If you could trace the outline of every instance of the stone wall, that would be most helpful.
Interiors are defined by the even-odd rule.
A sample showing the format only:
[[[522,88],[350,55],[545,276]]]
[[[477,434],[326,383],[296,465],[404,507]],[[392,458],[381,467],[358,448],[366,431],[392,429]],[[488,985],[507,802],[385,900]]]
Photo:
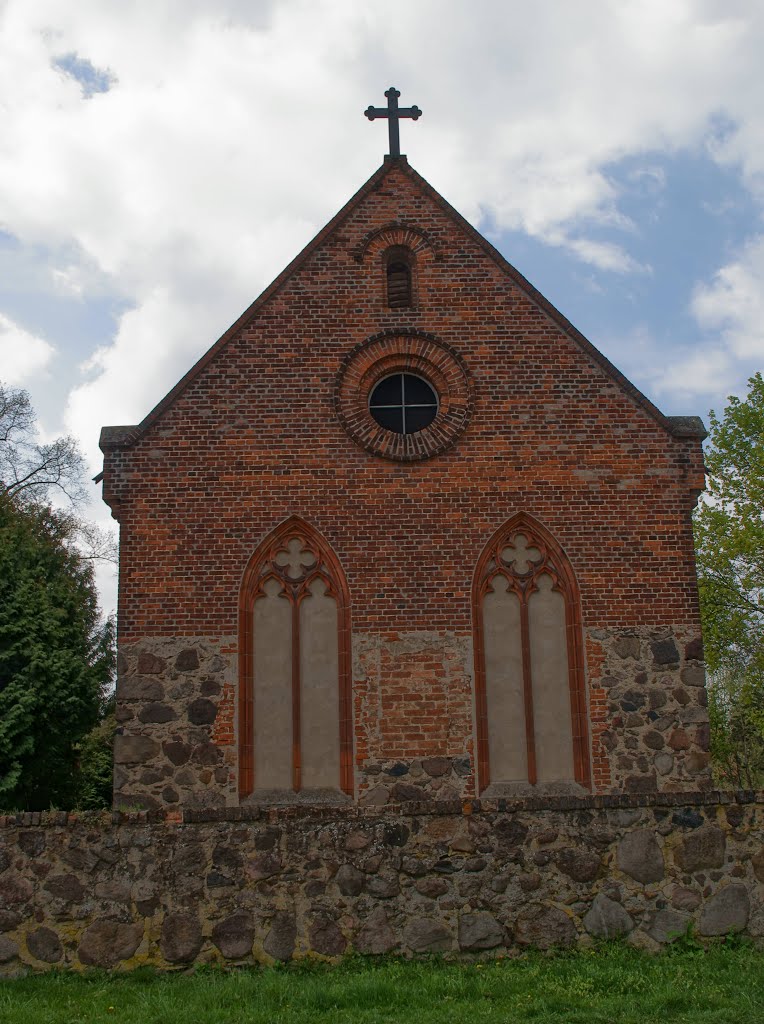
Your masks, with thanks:
[[[675,792],[711,788],[708,716],[702,641],[693,630],[647,627],[617,630],[587,629],[586,639],[589,698],[593,738],[593,788],[595,792],[619,791],[636,792]]]
[[[238,759],[235,741],[234,693],[238,667],[235,637],[216,640],[198,637],[168,638],[158,637],[119,646],[115,746],[114,804],[118,810],[137,809],[155,810],[160,807],[220,807],[238,802],[237,781]]]
[[[528,947],[568,946],[623,936],[627,942],[655,951],[692,925],[704,940],[738,931],[758,939],[764,936],[764,794],[693,793],[562,799],[544,806],[532,800],[414,803],[379,809],[365,807],[262,809],[258,807],[187,810],[172,820],[162,812],[125,815],[42,813],[0,817],[0,973],[13,974],[56,967],[128,969],[142,963],[169,969],[196,962],[267,963],[303,957],[336,958],[347,952],[499,956]]]

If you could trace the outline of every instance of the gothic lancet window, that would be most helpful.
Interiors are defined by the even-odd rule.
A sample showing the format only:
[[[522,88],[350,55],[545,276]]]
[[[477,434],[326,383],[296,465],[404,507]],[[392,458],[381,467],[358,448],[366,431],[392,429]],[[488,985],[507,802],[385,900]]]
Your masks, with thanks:
[[[579,598],[576,581],[566,555],[551,535],[529,515],[518,514],[494,535],[479,560],[473,588],[475,636],[478,769],[481,792],[488,784],[542,784],[576,782],[589,788],[588,726],[583,679]]]
[[[240,688],[239,692],[240,796],[247,796],[253,791],[300,791],[305,789],[340,790],[352,795],[352,711],[350,695],[349,608],[346,580],[336,556],[318,533],[295,516],[276,529],[253,554],[242,582],[240,605]]]

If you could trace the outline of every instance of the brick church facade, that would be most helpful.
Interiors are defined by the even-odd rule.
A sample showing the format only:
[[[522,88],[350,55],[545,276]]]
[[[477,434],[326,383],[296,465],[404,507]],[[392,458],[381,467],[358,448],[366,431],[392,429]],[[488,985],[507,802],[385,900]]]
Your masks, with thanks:
[[[121,528],[115,804],[148,807],[211,807],[261,801],[389,804],[412,800],[545,794],[678,791],[708,788],[708,729],[690,513],[703,486],[702,425],[698,418],[664,416],[400,157],[390,157],[327,226],[138,426],[103,428],[103,494]]]

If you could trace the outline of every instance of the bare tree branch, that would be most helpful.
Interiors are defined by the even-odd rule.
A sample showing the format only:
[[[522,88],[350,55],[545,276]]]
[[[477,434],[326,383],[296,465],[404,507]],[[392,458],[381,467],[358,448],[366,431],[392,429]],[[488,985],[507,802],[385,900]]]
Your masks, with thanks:
[[[37,438],[36,419],[27,391],[6,387],[0,383],[0,491],[22,502],[48,500],[51,491],[57,490],[64,494],[74,507],[78,507],[85,499],[83,483],[85,464],[75,439],[69,436],[59,438],[48,444],[40,444]]]
[[[60,437],[47,444],[39,444],[35,412],[26,391],[5,386],[0,381],[0,496],[4,494],[21,505],[31,506],[49,501],[53,492],[63,494],[68,500],[72,511],[59,513],[59,521],[66,526],[64,540],[76,547],[79,554],[85,561],[118,563],[116,535],[92,524],[78,514],[88,497],[84,486],[85,463],[75,439],[70,436]]]

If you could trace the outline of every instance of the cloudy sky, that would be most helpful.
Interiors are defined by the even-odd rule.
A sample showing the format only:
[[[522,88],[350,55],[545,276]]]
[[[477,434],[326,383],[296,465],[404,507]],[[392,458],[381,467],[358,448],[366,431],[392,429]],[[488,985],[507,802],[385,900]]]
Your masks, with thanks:
[[[667,414],[703,414],[745,391],[746,378],[764,366],[764,4],[757,0],[410,0],[400,5],[338,0],[0,0],[0,380],[29,389],[45,436],[75,433],[97,473],[99,426],[138,422],[377,167],[387,147],[386,127],[361,115],[393,83],[425,112],[421,120],[402,125],[402,148],[412,164]],[[114,587],[104,575],[104,604],[112,604]],[[95,492],[92,517],[108,520]]]

